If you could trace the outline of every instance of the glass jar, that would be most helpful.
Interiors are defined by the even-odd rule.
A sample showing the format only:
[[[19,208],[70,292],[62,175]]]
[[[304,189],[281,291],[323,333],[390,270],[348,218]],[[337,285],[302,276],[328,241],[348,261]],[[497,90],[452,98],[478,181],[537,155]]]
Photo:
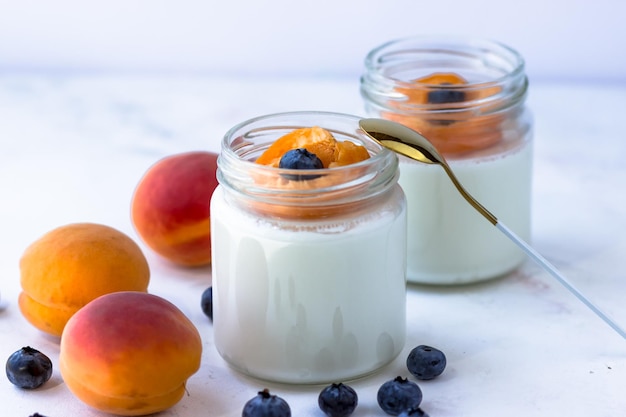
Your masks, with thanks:
[[[525,240],[530,238],[532,162],[532,117],[525,104],[528,86],[523,59],[517,52],[502,44],[486,40],[455,38],[414,37],[391,41],[372,50],[365,59],[365,71],[361,79],[361,93],[368,116],[395,120],[422,133],[442,153],[465,188],[503,223]],[[410,282],[434,284],[459,284],[479,281],[505,275],[520,265],[525,258],[524,253],[464,201],[440,166],[422,164],[401,156],[399,182],[406,194],[408,210],[408,246],[407,277]]]
[[[357,116],[318,112],[294,112],[264,116],[246,121],[232,128],[224,137],[218,163],[218,186],[211,199],[212,271],[214,306],[214,340],[220,355],[233,367],[249,375],[273,381],[291,383],[325,383],[344,380],[370,373],[391,361],[403,348],[405,339],[406,243],[406,205],[404,195],[398,184],[398,160],[395,154],[381,147],[359,130]],[[318,126],[329,130],[338,141],[348,140],[365,146],[371,158],[351,165],[307,171],[276,168],[253,162],[277,139],[297,128]]]

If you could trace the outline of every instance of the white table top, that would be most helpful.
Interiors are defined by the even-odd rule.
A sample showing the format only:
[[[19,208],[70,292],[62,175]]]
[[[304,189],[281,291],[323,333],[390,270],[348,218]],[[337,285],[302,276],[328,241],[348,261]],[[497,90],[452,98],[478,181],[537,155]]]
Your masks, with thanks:
[[[51,381],[36,391],[17,390],[6,378],[0,378],[0,402],[3,416],[26,417],[36,412],[50,417],[103,416],[71,396],[57,368],[59,344],[27,323],[18,310],[19,276],[18,261],[25,247],[44,233],[63,224],[86,221],[108,224],[139,240],[130,223],[129,210],[133,189],[146,169],[164,155],[199,149],[218,151],[221,137],[232,125],[258,115],[291,110],[319,110],[363,114],[357,79],[250,79],[117,76],[0,75],[0,307],[0,358],[5,359],[21,346],[31,345],[50,356],[56,368]],[[477,285],[444,288],[410,285],[408,289],[408,338],[404,352],[390,365],[371,377],[350,382],[359,395],[359,406],[353,416],[385,416],[376,403],[376,391],[384,381],[407,373],[404,362],[409,350],[420,343],[439,347],[448,355],[448,369],[439,379],[418,383],[424,392],[423,409],[433,417],[525,415],[531,416],[614,417],[626,412],[626,342],[536,265],[529,260],[519,271],[501,279]],[[618,322],[626,327],[626,125],[624,121],[626,85],[569,85],[531,84],[529,103],[536,117],[535,175],[533,197],[533,246]],[[265,386],[288,401],[295,417],[324,416],[316,406],[320,386],[286,386],[251,379],[228,368],[214,349],[211,323],[199,309],[200,293],[211,283],[210,269],[186,270],[169,265],[144,248],[153,273],[149,290],[174,302],[195,322],[204,340],[202,368],[188,381],[188,395],[161,416],[239,416],[244,403]]]

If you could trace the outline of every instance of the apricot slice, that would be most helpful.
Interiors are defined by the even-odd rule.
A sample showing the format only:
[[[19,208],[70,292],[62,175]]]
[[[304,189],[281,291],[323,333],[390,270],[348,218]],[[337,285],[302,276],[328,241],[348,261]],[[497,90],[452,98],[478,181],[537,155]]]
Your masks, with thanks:
[[[329,167],[349,165],[355,163],[368,159],[370,157],[368,151],[364,147],[349,141],[340,141],[342,142],[337,142],[336,147],[335,159],[329,164]]]
[[[300,203],[302,198],[298,195],[299,191],[318,190],[338,184],[346,180],[346,176],[357,175],[353,172],[347,173],[338,170],[324,175],[292,176],[266,173],[255,178],[256,182],[271,188],[287,192],[282,201],[276,203],[262,202],[254,202],[252,209],[265,215],[287,218],[318,218],[336,214],[349,209],[343,206],[338,206],[333,203],[333,196],[322,194],[318,196],[314,206],[307,206]],[[324,168],[331,168],[344,166],[356,163],[370,158],[368,150],[363,146],[348,140],[338,141],[328,130],[315,126],[296,129],[280,137],[257,159],[256,163],[279,168],[280,161],[284,154],[295,149],[304,149],[314,155],[321,160]]]
[[[335,138],[329,131],[320,127],[316,126],[296,129],[277,139],[256,161],[259,164],[278,167],[280,160],[285,153],[294,149],[303,148],[315,155],[322,161],[324,168],[329,168],[333,166],[340,166],[358,162],[369,158],[369,154],[363,146],[347,141],[338,142]]]
[[[469,83],[457,73],[435,73],[412,81],[415,87],[400,87],[396,89],[408,99],[402,106],[409,104],[436,106],[434,110],[430,110],[410,115],[403,113],[384,113],[385,118],[396,121],[414,129],[422,134],[428,139],[445,155],[460,154],[486,148],[493,145],[501,140],[502,134],[500,126],[504,117],[499,114],[477,114],[456,103],[469,102],[489,97],[499,92],[499,87],[469,89],[459,88],[453,86],[465,86]],[[391,103],[391,107],[398,107],[398,104]]]
[[[467,85],[467,81],[462,77],[453,73],[435,73],[412,81],[413,84],[423,85],[423,88],[397,88],[397,90],[407,96],[409,103],[432,104],[439,104],[446,101],[441,98],[443,96],[449,98],[448,102],[460,102],[466,99],[464,92],[459,90],[452,90],[447,87],[442,89],[441,86]]]
[[[311,127],[296,129],[276,140],[256,161],[259,164],[277,167],[283,154],[293,149],[303,148],[314,154],[321,160],[326,168],[334,159],[336,141],[330,132],[325,129],[318,127]]]

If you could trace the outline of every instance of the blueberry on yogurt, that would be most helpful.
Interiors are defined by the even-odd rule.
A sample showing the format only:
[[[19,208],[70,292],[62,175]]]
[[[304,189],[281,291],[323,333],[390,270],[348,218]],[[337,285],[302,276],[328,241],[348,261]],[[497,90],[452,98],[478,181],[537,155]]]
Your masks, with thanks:
[[[320,169],[324,168],[322,161],[314,154],[303,148],[295,148],[284,153],[279,162],[279,168],[288,169],[307,170]],[[286,178],[294,180],[308,180],[318,178],[316,175],[285,175]]]
[[[451,89],[438,89],[428,92],[428,103],[433,104],[437,104],[456,103],[465,101],[465,93],[462,91]]]

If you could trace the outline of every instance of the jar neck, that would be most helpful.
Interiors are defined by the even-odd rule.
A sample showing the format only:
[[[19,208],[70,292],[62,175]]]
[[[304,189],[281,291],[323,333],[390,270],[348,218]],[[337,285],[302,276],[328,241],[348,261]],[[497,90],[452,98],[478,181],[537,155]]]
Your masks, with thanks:
[[[374,200],[384,195],[398,182],[398,158],[394,153],[384,148],[365,135],[358,127],[358,117],[333,113],[315,112],[293,112],[266,116],[245,122],[231,129],[224,137],[218,163],[217,177],[231,202],[264,216],[286,219],[313,219],[329,217],[367,207]],[[370,158],[352,165],[312,170],[298,170],[277,168],[258,164],[254,162],[275,140],[295,129],[316,125],[331,131],[337,140],[350,140],[364,146],[370,154]]]
[[[367,113],[399,122],[421,133],[446,157],[457,158],[469,158],[478,153],[516,146],[524,141],[522,121],[525,108],[524,104],[528,89],[528,81],[524,71],[524,61],[516,51],[496,42],[466,39],[417,37],[389,42],[371,51],[365,59],[365,72],[361,78],[361,93],[364,100]]]
[[[361,94],[368,105],[402,114],[418,114],[448,112],[457,113],[470,111],[477,115],[505,111],[524,102],[527,94],[528,82],[522,57],[514,50],[502,44],[492,41],[450,38],[437,39],[416,37],[397,40],[384,44],[370,52],[365,58],[365,71],[361,78]],[[414,82],[422,77],[437,73],[454,73],[464,78],[468,83],[461,85],[436,85]],[[430,93],[435,88],[449,92],[451,96],[464,98],[451,102],[440,103],[422,102],[411,98]]]

